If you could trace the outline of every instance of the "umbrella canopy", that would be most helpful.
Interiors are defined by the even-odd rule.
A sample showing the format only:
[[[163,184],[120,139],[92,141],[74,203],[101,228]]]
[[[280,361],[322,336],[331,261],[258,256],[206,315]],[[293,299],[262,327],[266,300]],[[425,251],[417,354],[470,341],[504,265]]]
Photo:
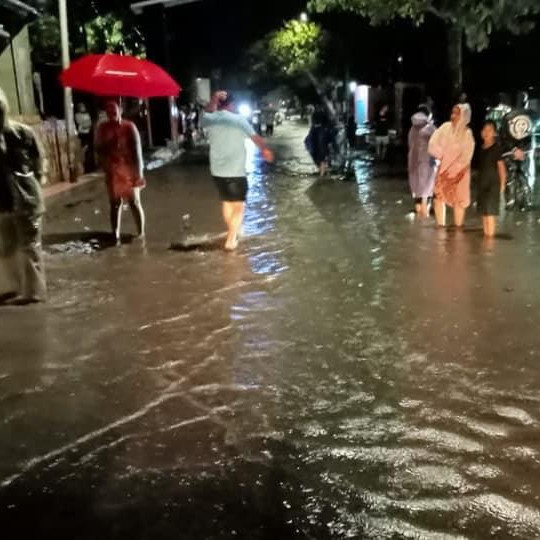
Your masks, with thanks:
[[[145,98],[177,96],[182,88],[162,68],[151,62],[133,57],[113,54],[105,54],[103,55],[87,55],[75,61],[59,76],[63,86],[86,92],[104,96],[119,96]]]

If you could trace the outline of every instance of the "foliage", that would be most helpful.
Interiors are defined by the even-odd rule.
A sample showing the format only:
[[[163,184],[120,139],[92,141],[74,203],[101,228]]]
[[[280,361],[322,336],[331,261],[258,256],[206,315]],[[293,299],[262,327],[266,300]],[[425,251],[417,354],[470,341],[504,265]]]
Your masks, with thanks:
[[[30,27],[30,36],[33,58],[34,62],[41,64],[52,63],[58,63],[60,59],[60,49],[61,45],[60,32],[58,19],[51,15],[47,15],[36,20]]]
[[[68,0],[71,55],[75,57],[86,53],[99,53],[112,52],[144,56],[144,40],[133,19],[133,15],[129,8],[129,2],[108,2],[104,0]],[[44,4],[45,15],[33,23],[30,28],[33,59],[37,64],[46,63],[61,63],[61,48],[58,15],[58,4],[56,0],[50,0]]]
[[[269,42],[269,53],[272,60],[279,65],[283,73],[290,76],[296,75],[302,72],[311,72],[316,69],[321,60],[322,52],[324,44],[324,35],[320,26],[312,22],[305,22],[297,20],[292,20],[285,23],[283,28],[271,35]]]
[[[321,12],[332,10],[339,10],[353,12],[370,19],[373,24],[378,24],[390,21],[395,18],[408,18],[420,25],[428,15],[432,15],[453,26],[460,28],[464,33],[467,45],[473,50],[480,51],[485,49],[489,46],[490,37],[494,31],[505,30],[514,34],[518,34],[530,31],[534,26],[533,16],[540,13],[540,0],[383,0],[310,0],[310,6],[314,11]]]
[[[140,44],[142,40],[139,36],[131,32],[126,32],[124,22],[119,18],[111,14],[97,17],[85,26],[87,42],[88,52],[99,53],[117,53],[142,56],[144,51]]]

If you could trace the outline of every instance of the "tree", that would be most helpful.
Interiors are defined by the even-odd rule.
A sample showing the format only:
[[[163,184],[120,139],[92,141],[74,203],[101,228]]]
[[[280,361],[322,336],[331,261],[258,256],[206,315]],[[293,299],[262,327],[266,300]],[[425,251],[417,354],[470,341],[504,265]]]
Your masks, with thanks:
[[[145,49],[142,34],[134,23],[134,17],[129,8],[129,2],[125,1],[113,3],[102,0],[70,0],[69,4],[70,46],[72,55],[76,56],[86,53],[99,53],[112,52],[144,56]],[[58,5],[56,1],[50,0],[45,3],[45,15],[31,25],[30,31],[33,59],[36,64],[61,63],[61,48],[58,16],[57,9]]]
[[[285,23],[283,28],[271,35],[269,43],[269,52],[271,57],[280,66],[282,71],[287,75],[292,76],[302,72],[311,73],[317,68],[321,61],[324,38],[323,32],[321,27],[315,23],[311,22],[304,22],[296,20],[292,20]]]
[[[489,46],[490,38],[494,31],[505,30],[517,35],[533,30],[534,24],[533,16],[540,13],[540,0],[360,0],[310,0],[310,8],[317,12],[324,12],[330,10],[342,10],[356,13],[367,18],[375,25],[388,22],[395,18],[409,18],[417,24],[422,24],[427,16],[434,16],[444,22],[448,30],[448,61],[454,91],[460,90],[463,82],[462,69],[463,42],[473,51],[482,51]]]
[[[38,65],[52,63],[50,64],[60,63],[61,47],[61,43],[59,22],[57,18],[50,15],[46,15],[36,20],[30,27],[30,36],[32,51],[32,56],[34,63]]]
[[[85,25],[86,40],[86,44],[88,52],[99,53],[118,53],[139,56],[144,56],[144,47],[142,43],[142,38],[138,33],[131,31],[126,31],[126,26],[121,18],[109,13],[109,14],[97,17],[89,23]]]
[[[327,38],[320,26],[313,22],[295,20],[293,19],[285,23],[281,29],[269,36],[268,48],[270,60],[279,67],[280,72],[289,77],[307,76],[313,85],[319,96],[325,104],[331,117],[335,117],[334,107],[326,95],[321,84],[314,73],[322,62]]]

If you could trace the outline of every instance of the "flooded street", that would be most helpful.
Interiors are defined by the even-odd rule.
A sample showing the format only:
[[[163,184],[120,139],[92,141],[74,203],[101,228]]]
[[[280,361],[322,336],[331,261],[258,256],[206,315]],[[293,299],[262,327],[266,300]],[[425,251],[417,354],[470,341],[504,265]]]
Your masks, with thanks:
[[[82,203],[49,212],[46,233],[51,300],[46,306],[0,309],[0,521],[9,538],[53,537],[57,539],[164,539],[521,538],[540,538],[540,228],[538,212],[506,215],[501,226],[502,237],[487,245],[473,209],[465,232],[436,230],[432,221],[416,222],[405,217],[412,207],[404,177],[359,159],[356,183],[297,174],[310,166],[300,144],[304,133],[295,127],[283,127],[275,143],[279,157],[276,170],[255,169],[243,244],[235,255],[212,249],[181,251],[168,249],[185,234],[197,236],[221,231],[219,204],[204,163],[169,167],[150,175],[145,197],[148,222],[148,245],[127,242],[118,249],[102,245],[107,226],[106,198],[99,185]],[[124,231],[133,231],[130,214],[124,213]],[[190,230],[181,230],[188,213]]]

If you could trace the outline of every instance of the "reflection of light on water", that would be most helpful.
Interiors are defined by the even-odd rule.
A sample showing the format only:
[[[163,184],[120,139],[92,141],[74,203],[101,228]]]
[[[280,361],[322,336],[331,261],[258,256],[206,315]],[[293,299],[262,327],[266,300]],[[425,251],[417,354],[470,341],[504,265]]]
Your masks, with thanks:
[[[274,205],[270,203],[267,192],[266,177],[261,170],[264,162],[259,151],[252,141],[248,140],[246,144],[247,162],[246,167],[249,175],[248,179],[250,186],[243,230],[246,236],[258,236],[269,233],[275,229],[276,213]],[[278,250],[267,249],[267,250],[251,255],[249,259],[252,270],[255,274],[275,275],[283,272],[287,269],[278,258]]]
[[[531,152],[529,162],[529,172],[528,176],[529,176],[528,180],[531,190],[534,186],[536,178],[536,137],[533,131]]]
[[[364,208],[367,213],[371,214],[375,214],[375,209],[369,205],[369,201],[371,192],[371,185],[373,171],[371,166],[363,161],[357,160],[354,164],[355,173],[358,189],[358,197]]]

